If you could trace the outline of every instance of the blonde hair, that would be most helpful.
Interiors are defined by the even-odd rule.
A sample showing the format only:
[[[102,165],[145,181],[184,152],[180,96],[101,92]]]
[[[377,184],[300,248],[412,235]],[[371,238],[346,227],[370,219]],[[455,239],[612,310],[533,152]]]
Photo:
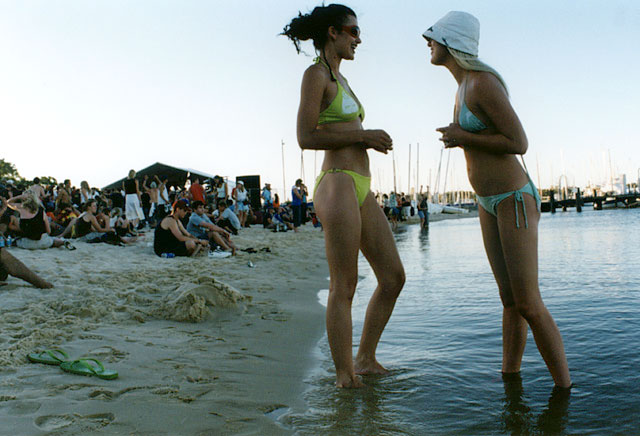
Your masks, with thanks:
[[[22,206],[32,212],[36,213],[41,205],[41,203],[36,192],[31,190],[26,190],[21,201]]]
[[[89,190],[90,188],[87,181],[82,181],[81,184],[81,188]]]
[[[465,53],[447,46],[446,48],[460,67],[466,70],[487,72],[493,74],[501,83],[508,95],[509,93],[506,83],[503,78],[494,68],[479,60],[477,56]]]

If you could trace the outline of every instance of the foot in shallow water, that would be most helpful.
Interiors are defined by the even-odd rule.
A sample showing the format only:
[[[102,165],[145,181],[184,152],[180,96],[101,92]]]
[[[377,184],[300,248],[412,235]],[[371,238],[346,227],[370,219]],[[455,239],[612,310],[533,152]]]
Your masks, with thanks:
[[[361,388],[365,386],[362,382],[361,378],[355,374],[352,376],[338,376],[336,382],[336,387],[341,388]]]
[[[355,368],[355,373],[359,375],[383,375],[388,373],[389,371],[376,361],[375,359],[373,360],[360,359],[356,358],[356,360],[354,364]]]

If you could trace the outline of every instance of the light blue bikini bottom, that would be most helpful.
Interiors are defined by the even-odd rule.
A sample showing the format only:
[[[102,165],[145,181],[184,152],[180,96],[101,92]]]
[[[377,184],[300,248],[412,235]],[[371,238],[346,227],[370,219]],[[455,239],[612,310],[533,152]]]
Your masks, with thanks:
[[[515,206],[516,227],[519,228],[518,207],[518,202],[522,203],[522,207],[525,221],[525,227],[528,228],[528,223],[523,195],[524,192],[532,196],[536,201],[536,206],[539,213],[540,211],[541,200],[536,188],[531,180],[529,181],[525,186],[518,190],[495,195],[487,196],[483,197],[476,195],[479,204],[489,213],[497,217],[497,208],[500,202],[513,195],[515,200],[514,202]]]

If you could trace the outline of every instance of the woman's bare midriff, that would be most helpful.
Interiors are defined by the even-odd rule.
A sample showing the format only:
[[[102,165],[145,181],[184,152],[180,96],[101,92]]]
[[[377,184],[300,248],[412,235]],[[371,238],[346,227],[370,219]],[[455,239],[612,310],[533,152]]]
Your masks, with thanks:
[[[518,161],[518,155],[508,154],[493,154],[477,151],[471,151],[465,150],[465,156],[467,164],[467,171],[469,180],[477,195],[482,196],[487,196],[494,195],[516,190],[521,188],[528,182],[528,178],[522,166]]]
[[[364,176],[370,176],[369,161],[368,155],[364,145],[353,145],[331,150],[325,150],[325,155],[321,170],[324,171],[335,168],[340,169],[345,169],[353,171]],[[362,130],[362,126],[360,118],[349,122],[325,124],[317,127],[318,129],[335,132],[345,131]]]

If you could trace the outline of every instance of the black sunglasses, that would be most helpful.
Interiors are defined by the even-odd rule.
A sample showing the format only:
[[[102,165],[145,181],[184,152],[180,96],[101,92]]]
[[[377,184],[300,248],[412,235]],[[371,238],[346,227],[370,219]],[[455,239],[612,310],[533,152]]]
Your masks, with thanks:
[[[341,30],[344,31],[348,32],[352,37],[357,38],[360,36],[360,30],[359,26],[355,25],[351,25],[353,26],[341,26]]]

